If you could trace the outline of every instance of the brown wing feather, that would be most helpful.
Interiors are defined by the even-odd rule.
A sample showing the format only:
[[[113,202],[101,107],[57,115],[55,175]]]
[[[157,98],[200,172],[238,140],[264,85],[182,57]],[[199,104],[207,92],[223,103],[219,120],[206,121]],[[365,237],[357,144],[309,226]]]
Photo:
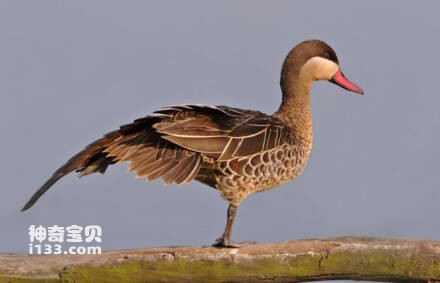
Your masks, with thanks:
[[[167,118],[153,126],[160,133],[165,135],[162,138],[189,150],[201,153],[221,161],[247,156],[276,147],[291,139],[290,131],[279,121],[275,118],[256,111],[243,110],[221,106],[201,109],[184,109],[179,106],[174,107],[169,107],[164,111],[157,111],[167,115]],[[173,115],[172,109],[175,109],[175,115]]]
[[[22,211],[29,209],[42,195],[62,177],[74,171],[79,172],[79,177],[98,172],[103,174],[109,165],[124,162],[131,162],[130,170],[137,171],[137,176],[142,176],[152,180],[163,176],[170,170],[183,161],[190,157],[192,162],[185,161],[186,166],[179,166],[182,172],[174,170],[175,178],[168,175],[165,184],[177,180],[179,184],[191,181],[196,175],[201,166],[201,155],[197,152],[192,152],[166,140],[162,139],[162,134],[158,133],[153,127],[154,124],[159,122],[168,116],[164,115],[155,115],[135,120],[133,123],[121,126],[119,130],[108,133],[102,138],[88,145],[85,149],[74,156],[56,171],[31,198],[22,209]]]
[[[134,121],[133,123],[121,126],[119,130],[108,133],[102,138],[94,142],[73,157],[56,171],[52,176],[32,197],[21,210],[28,209],[54,184],[61,178],[73,171],[77,171],[80,177],[97,172],[103,174],[109,165],[124,162],[131,162],[130,170],[136,171],[136,177],[146,177],[149,181],[162,177],[165,184],[175,182],[179,184],[188,182],[197,177],[202,165],[203,155],[219,161],[233,159],[252,154],[275,147],[290,138],[289,132],[283,125],[274,118],[259,112],[226,107],[222,106],[217,107],[202,105],[181,105],[163,108],[157,111],[152,115]],[[201,176],[205,183],[209,183],[209,178]]]

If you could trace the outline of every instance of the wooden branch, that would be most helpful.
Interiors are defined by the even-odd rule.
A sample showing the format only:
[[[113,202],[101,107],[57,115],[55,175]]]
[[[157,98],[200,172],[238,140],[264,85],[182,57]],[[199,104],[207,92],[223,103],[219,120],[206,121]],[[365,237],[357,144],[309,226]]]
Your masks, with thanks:
[[[440,282],[440,241],[374,238],[360,237],[342,237],[338,238],[314,239],[252,245],[238,249],[222,249],[210,247],[169,247],[113,251],[107,251],[100,255],[28,255],[0,254],[0,282],[24,282],[19,278],[26,278],[26,282],[31,280],[49,282],[199,282],[297,282],[344,279],[374,281],[401,282]]]

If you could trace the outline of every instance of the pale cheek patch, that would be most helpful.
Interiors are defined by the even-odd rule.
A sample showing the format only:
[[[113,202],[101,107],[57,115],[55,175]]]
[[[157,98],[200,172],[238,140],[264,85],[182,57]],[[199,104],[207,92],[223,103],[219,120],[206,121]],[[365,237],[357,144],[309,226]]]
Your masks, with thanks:
[[[305,63],[301,69],[300,74],[301,77],[306,80],[328,80],[332,78],[332,76],[338,71],[339,67],[336,63],[330,60],[320,57],[316,56],[311,58]]]

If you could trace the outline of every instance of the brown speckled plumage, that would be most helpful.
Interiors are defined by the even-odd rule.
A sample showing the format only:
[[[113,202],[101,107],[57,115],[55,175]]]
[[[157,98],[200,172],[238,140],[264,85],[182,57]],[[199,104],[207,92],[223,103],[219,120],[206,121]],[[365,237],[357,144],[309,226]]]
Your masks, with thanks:
[[[338,67],[338,62],[335,52],[325,43],[316,39],[298,44],[287,56],[282,69],[281,76],[282,102],[279,110],[272,115],[267,115],[261,112],[221,106],[195,105],[181,105],[162,108],[150,115],[123,126],[91,144],[56,171],[50,179],[36,192],[22,210],[29,209],[58,179],[75,170],[81,176],[97,172],[104,173],[110,164],[125,162],[131,162],[130,170],[136,171],[136,177],[143,177],[150,181],[161,177],[164,184],[175,183],[180,184],[189,182],[194,179],[218,190],[229,203],[228,219],[225,231],[216,243],[221,246],[240,246],[229,240],[236,209],[247,195],[274,188],[299,175],[305,166],[311,151],[313,137],[310,104],[310,88],[314,80],[327,79],[353,91],[361,92],[360,88],[336,81],[331,77]]]

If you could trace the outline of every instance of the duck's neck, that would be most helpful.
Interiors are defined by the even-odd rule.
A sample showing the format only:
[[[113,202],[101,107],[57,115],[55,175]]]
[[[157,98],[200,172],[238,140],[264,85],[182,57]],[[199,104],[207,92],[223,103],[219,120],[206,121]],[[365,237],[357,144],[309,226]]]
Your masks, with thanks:
[[[312,120],[310,102],[311,81],[305,80],[298,75],[296,76],[291,74],[286,76],[288,74],[282,74],[281,80],[282,98],[282,102],[278,111],[273,115],[288,125],[292,129],[292,133],[296,136],[307,146],[311,148],[313,137]]]

